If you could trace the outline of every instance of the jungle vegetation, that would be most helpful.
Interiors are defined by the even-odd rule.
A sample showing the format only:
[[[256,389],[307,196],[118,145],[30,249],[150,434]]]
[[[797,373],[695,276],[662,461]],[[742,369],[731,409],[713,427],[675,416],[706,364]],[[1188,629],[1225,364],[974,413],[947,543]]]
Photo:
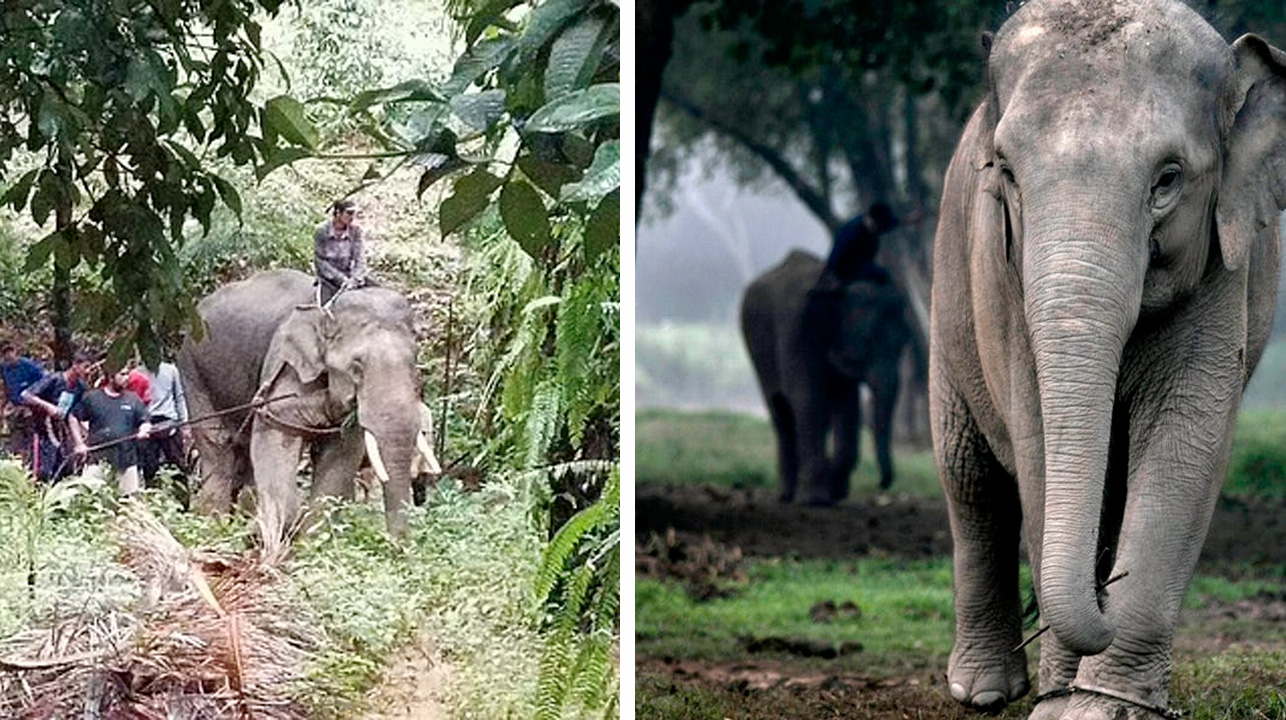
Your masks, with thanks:
[[[357,196],[379,240],[367,256],[380,279],[407,291],[417,311],[426,394],[440,422],[439,451],[450,475],[494,483],[490,498],[521,504],[537,542],[513,593],[532,604],[524,619],[539,632],[530,694],[502,712],[553,717],[564,712],[616,713],[619,633],[620,63],[619,6],[611,0],[421,0],[397,4],[371,0],[283,3],[278,0],[54,0],[4,5],[0,19],[0,319],[8,336],[52,364],[67,359],[75,346],[105,349],[120,356],[136,350],[150,363],[180,331],[200,333],[194,303],[217,285],[266,267],[311,267],[310,233],[332,198]]]

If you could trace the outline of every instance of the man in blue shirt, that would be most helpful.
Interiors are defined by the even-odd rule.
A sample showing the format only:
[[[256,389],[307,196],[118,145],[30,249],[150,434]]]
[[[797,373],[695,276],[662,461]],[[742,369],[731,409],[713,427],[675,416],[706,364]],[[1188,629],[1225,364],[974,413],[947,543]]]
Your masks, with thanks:
[[[19,355],[15,346],[10,342],[0,343],[0,377],[5,387],[4,399],[0,404],[0,409],[10,428],[8,447],[10,451],[20,455],[28,466],[32,453],[32,440],[34,433],[34,425],[31,410],[25,406],[22,397],[23,391],[44,377],[45,371],[39,363],[27,357]]]
[[[32,456],[32,467],[38,478],[46,480],[56,480],[55,473],[69,469],[63,459],[68,440],[67,417],[88,389],[87,378],[95,359],[87,353],[77,353],[70,366],[64,371],[47,373],[44,378],[28,387],[22,394],[23,402],[32,409],[36,425],[36,434],[40,440],[40,452]]]

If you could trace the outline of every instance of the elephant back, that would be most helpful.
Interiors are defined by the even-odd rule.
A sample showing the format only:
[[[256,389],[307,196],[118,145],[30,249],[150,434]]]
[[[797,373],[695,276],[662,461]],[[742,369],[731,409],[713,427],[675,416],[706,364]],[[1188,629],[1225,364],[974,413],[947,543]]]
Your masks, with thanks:
[[[839,344],[835,354],[842,359],[840,365],[851,368],[866,368],[883,363],[896,362],[902,350],[909,341],[911,331],[906,318],[907,305],[901,293],[894,285],[858,282],[845,287],[841,302]]]
[[[296,306],[314,301],[313,276],[293,270],[274,270],[258,273],[248,278],[221,287],[198,304],[198,311],[204,323],[204,336],[198,341],[188,341],[180,355],[180,368],[187,382],[203,390],[213,408],[218,409],[243,404],[251,399],[259,386],[261,365],[277,327],[288,318]]]

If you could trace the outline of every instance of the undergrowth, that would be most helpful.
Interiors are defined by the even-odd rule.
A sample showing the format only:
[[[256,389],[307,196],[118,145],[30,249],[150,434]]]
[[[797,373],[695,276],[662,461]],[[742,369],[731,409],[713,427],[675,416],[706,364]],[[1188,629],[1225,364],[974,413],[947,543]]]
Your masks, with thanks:
[[[324,648],[308,660],[295,692],[317,718],[346,718],[367,710],[370,690],[382,680],[388,658],[399,649],[431,637],[432,649],[452,668],[443,704],[454,717],[533,717],[536,711],[536,688],[544,642],[541,631],[546,612],[534,590],[543,555],[548,492],[541,485],[517,480],[491,482],[473,494],[445,479],[426,507],[410,511],[410,537],[401,545],[387,539],[382,509],[370,504],[324,504],[313,529],[300,537],[287,564],[287,587],[295,607],[325,632]],[[111,529],[117,505],[113,488],[68,481],[48,489],[35,485],[16,463],[0,460],[0,641],[69,606],[128,611],[139,601],[139,588],[127,569],[118,563]],[[165,491],[147,491],[145,501],[176,538],[189,547],[248,548],[247,517],[215,519],[186,514]]]

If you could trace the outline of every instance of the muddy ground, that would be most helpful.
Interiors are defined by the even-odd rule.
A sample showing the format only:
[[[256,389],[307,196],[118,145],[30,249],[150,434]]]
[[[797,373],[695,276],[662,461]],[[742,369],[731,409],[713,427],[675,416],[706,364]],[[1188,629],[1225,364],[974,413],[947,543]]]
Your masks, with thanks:
[[[950,554],[952,547],[944,501],[893,494],[874,498],[852,499],[832,508],[810,508],[780,504],[771,491],[685,486],[642,485],[636,491],[636,571],[641,575],[687,573],[689,581],[700,582],[702,574],[718,574],[722,563],[734,564],[739,557],[851,558],[861,556],[921,558]],[[734,663],[705,663],[682,658],[636,657],[637,698],[649,697],[652,707],[667,707],[666,717],[707,717],[713,702],[724,717],[744,719],[773,718],[978,718],[951,702],[943,686],[943,667],[907,667],[891,677],[828,671],[815,657],[792,661],[779,654],[769,660],[752,654]],[[1201,558],[1199,572],[1218,575],[1275,574],[1286,564],[1286,504],[1221,500]],[[1231,613],[1286,623],[1286,592],[1231,606],[1210,608],[1201,616],[1185,616],[1183,623],[1196,626]],[[1183,633],[1176,642],[1176,656],[1222,652],[1235,644],[1245,646],[1245,637]],[[658,565],[657,548],[682,546],[688,564],[679,567]],[[1025,717],[1030,699],[1007,711],[1002,717]]]

